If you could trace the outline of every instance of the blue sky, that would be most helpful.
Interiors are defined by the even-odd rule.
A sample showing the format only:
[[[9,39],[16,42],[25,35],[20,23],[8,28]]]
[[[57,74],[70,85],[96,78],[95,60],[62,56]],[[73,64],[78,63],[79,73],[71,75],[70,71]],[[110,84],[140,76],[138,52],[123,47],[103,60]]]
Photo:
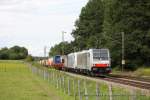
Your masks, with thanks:
[[[15,45],[24,46],[28,48],[29,49],[29,53],[35,56],[42,56],[43,54],[43,49],[45,45],[49,48],[54,45],[59,43],[62,41],[62,37],[61,32],[63,31],[67,32],[65,35],[65,41],[69,41],[73,40],[72,36],[70,34],[72,30],[73,28],[74,30],[74,23],[75,21],[78,17],[80,13],[82,7],[85,6],[88,1],[89,0],[0,0],[0,48],[7,46],[7,47],[11,47]]]

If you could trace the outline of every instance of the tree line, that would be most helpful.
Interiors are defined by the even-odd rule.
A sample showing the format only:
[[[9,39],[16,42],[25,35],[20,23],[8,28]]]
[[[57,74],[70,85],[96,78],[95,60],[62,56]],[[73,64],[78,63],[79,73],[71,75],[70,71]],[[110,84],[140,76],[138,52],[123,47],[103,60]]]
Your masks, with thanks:
[[[28,55],[28,50],[24,47],[15,46],[10,48],[5,47],[1,49],[0,50],[0,60],[16,60],[25,59]]]
[[[75,40],[69,43],[67,42],[58,44],[51,48],[49,55],[52,56],[58,54],[63,54],[61,53],[67,54],[75,51],[79,51],[91,48],[109,48],[111,54],[112,62],[112,66],[120,66],[121,64],[122,48],[121,50],[122,42],[122,37],[121,33],[123,32],[125,33],[124,37],[125,43],[125,50],[126,68],[129,69],[134,69],[138,66],[150,66],[150,0],[89,0],[85,7],[83,7],[80,14],[79,19],[76,20],[75,24],[75,28],[71,33]]]

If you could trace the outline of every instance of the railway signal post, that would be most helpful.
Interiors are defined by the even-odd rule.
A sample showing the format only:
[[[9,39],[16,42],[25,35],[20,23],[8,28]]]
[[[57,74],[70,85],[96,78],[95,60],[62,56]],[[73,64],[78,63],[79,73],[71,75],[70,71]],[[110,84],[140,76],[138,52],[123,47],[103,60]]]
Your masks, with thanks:
[[[64,43],[64,34],[67,32],[63,31],[62,31],[62,43]],[[62,55],[64,55],[64,45],[62,45]]]
[[[120,33],[122,34],[122,71],[123,73],[125,62],[125,61],[124,54],[125,56],[124,51],[125,53],[124,46],[125,48],[124,43],[124,32]]]

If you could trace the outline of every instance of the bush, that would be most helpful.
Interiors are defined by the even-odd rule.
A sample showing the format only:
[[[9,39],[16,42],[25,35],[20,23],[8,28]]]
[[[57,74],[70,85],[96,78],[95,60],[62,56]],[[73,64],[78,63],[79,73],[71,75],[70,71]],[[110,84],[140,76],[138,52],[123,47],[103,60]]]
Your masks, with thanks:
[[[0,49],[0,59],[3,60],[16,60],[25,59],[26,58],[28,54],[28,50],[26,48],[17,46],[13,46],[15,47],[7,48],[7,47]]]
[[[34,59],[31,55],[28,55],[26,59],[26,61],[30,62],[35,60]]]

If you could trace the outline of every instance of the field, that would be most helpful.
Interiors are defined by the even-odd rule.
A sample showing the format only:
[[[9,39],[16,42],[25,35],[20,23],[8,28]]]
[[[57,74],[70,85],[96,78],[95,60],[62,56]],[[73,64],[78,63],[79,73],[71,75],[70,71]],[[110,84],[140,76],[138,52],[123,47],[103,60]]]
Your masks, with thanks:
[[[141,96],[140,97],[141,93],[137,91],[133,93],[132,91],[130,92],[134,94],[130,94],[129,89],[125,89],[120,87],[111,86],[102,82],[103,83],[99,83],[85,79],[74,77],[64,73],[65,72],[58,71],[53,69],[49,69],[42,67],[38,65],[33,65],[35,66],[24,64],[23,62],[15,61],[0,61],[0,100],[99,100],[97,99],[106,100],[134,100],[136,97],[136,100],[149,100],[149,97]]]
[[[18,61],[0,61],[0,100],[72,100],[72,98],[64,94],[63,92],[59,91],[56,89],[46,81],[45,81],[40,77],[31,73],[26,65]]]

